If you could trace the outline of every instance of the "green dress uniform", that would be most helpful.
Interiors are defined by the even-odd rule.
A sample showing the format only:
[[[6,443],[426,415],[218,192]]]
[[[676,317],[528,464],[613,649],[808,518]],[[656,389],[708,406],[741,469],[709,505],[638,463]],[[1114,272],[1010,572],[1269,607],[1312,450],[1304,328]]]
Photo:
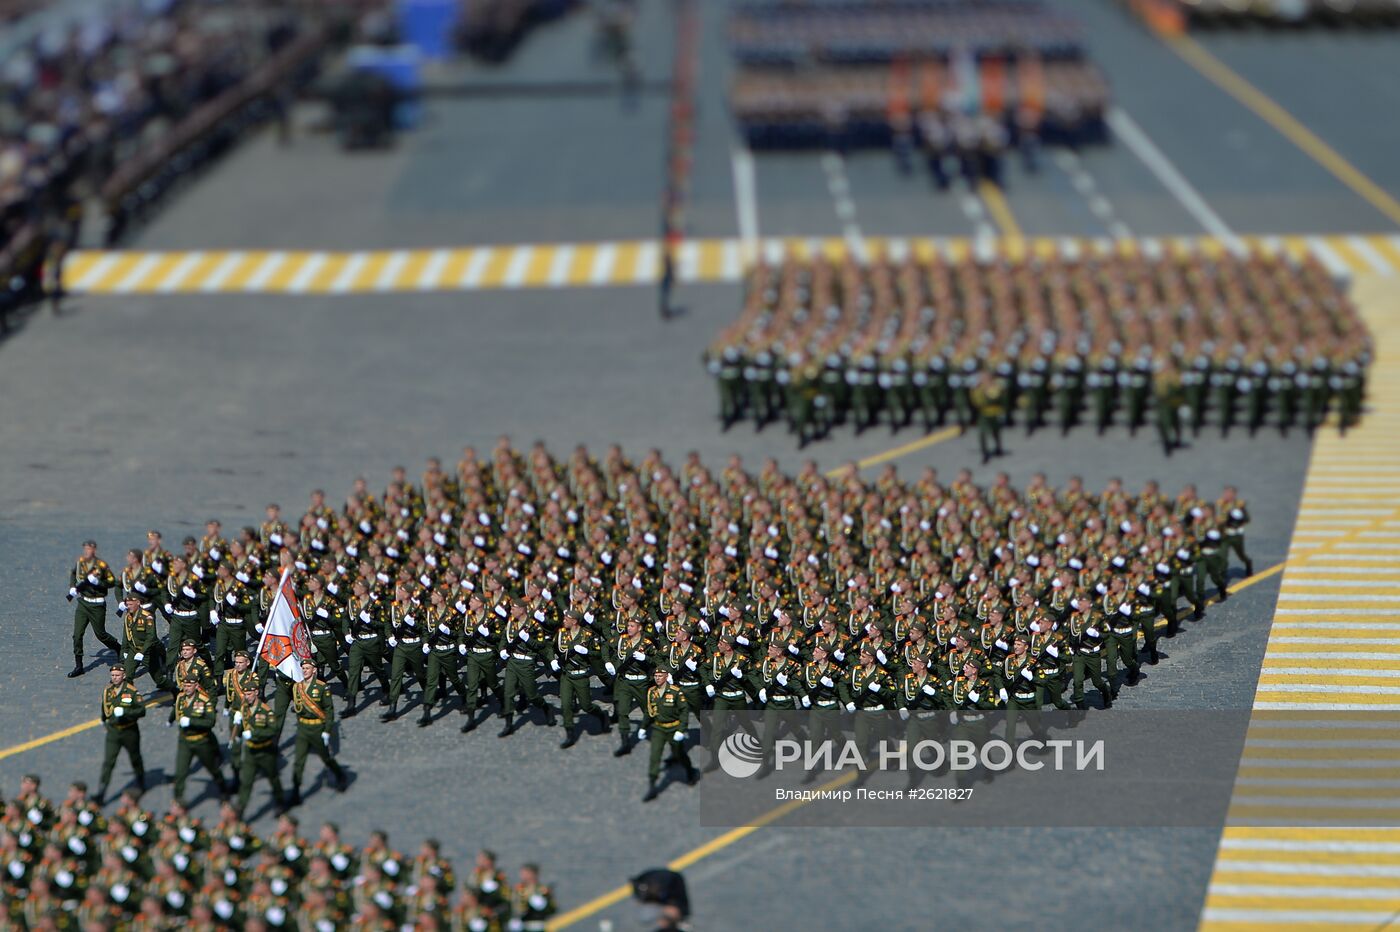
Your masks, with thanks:
[[[294,749],[293,774],[293,801],[300,800],[300,790],[308,755],[314,753],[331,772],[340,790],[345,788],[346,780],[344,771],[331,752],[330,739],[335,723],[332,695],[324,682],[318,679],[293,684],[291,709],[297,717],[297,728]]]
[[[662,665],[671,675],[672,683],[680,689],[689,703],[692,714],[699,714],[703,705],[702,669],[706,661],[704,650],[692,641],[687,641],[684,647],[676,643],[668,646],[662,658]]]
[[[1029,651],[1032,656],[1036,684],[1041,689],[1042,700],[1048,699],[1058,710],[1069,710],[1072,706],[1063,698],[1065,666],[1069,659],[1069,646],[1063,637],[1055,631],[1031,633],[1029,643]]]
[[[187,569],[181,575],[172,574],[165,579],[165,599],[163,610],[168,622],[168,643],[175,649],[186,640],[193,640],[198,644],[204,643],[200,619],[200,607],[205,602],[207,586]]]
[[[654,647],[641,632],[634,640],[624,633],[615,637],[609,645],[609,652],[605,668],[613,680],[613,692],[614,714],[618,725],[623,752],[629,751],[632,733],[631,711],[644,703],[653,664]],[[670,657],[664,657],[662,666],[672,673],[673,683],[677,680],[676,671],[672,670],[669,663]],[[698,690],[698,674],[693,670],[687,670],[692,674]]]
[[[469,721],[463,727],[464,732],[476,727],[475,713],[483,694],[497,693],[500,689],[500,660],[498,656],[500,633],[495,626],[495,616],[491,611],[484,609],[478,614],[469,614],[464,622],[463,642],[467,650],[466,658],[467,666],[465,709]]]
[[[545,647],[541,629],[528,618],[519,619],[509,618],[502,629],[498,654],[505,664],[502,712],[506,721],[502,736],[513,733],[517,698],[522,697],[533,707],[545,711],[548,725],[554,725],[553,710],[540,695],[537,679],[538,651]]]
[[[392,651],[389,694],[390,710],[382,717],[387,721],[398,717],[397,704],[402,691],[405,671],[410,671],[418,682],[423,683],[426,679],[426,663],[423,651],[423,632],[418,615],[420,610],[410,603],[394,601],[390,606],[389,633],[389,646]]]
[[[598,718],[606,731],[609,727],[608,716],[592,699],[591,688],[594,658],[603,652],[602,641],[595,632],[580,625],[570,631],[562,626],[555,634],[550,668],[559,676],[561,712],[566,735],[562,747],[572,746],[577,740],[575,729],[576,714],[581,710]]]
[[[648,688],[643,708],[644,712],[642,731],[650,739],[650,752],[648,770],[649,789],[647,798],[654,798],[657,790],[657,782],[660,776],[663,752],[669,747],[671,751],[671,762],[680,762],[685,769],[689,780],[693,782],[697,773],[691,763],[685,740],[689,722],[689,706],[680,690],[672,684],[654,685]]]
[[[720,743],[729,731],[731,718],[728,712],[749,709],[751,686],[747,670],[748,657],[733,650],[728,656],[717,650],[711,654],[704,667],[704,692],[712,702],[711,732],[708,739],[708,748],[712,756],[716,754]]]
[[[1207,528],[1198,538],[1199,542],[1198,557],[1196,562],[1198,594],[1203,598],[1206,576],[1216,587],[1218,600],[1222,602],[1228,600],[1227,581],[1226,577],[1228,555],[1225,535],[1220,525]]]
[[[108,685],[104,690],[101,703],[101,719],[106,728],[105,752],[99,780],[98,799],[105,797],[108,784],[120,752],[124,750],[135,773],[138,787],[145,790],[144,764],[141,750],[139,720],[146,714],[146,706],[139,692],[128,680],[119,685]]]
[[[1005,387],[1000,378],[993,376],[972,390],[971,400],[976,412],[979,443],[984,465],[995,455],[1002,455],[1001,430],[1009,408]]]
[[[1223,516],[1224,523],[1223,532],[1225,544],[1224,558],[1227,564],[1222,571],[1222,576],[1228,569],[1228,553],[1233,552],[1242,562],[1246,578],[1254,575],[1253,562],[1245,550],[1245,528],[1250,520],[1246,502],[1238,498],[1228,502],[1221,501],[1216,508],[1217,516]]]
[[[88,559],[78,558],[70,572],[70,586],[68,598],[75,602],[72,646],[76,672],[82,670],[84,651],[84,637],[87,629],[90,625],[101,644],[116,653],[121,653],[121,644],[107,632],[105,623],[108,593],[117,583],[116,578],[107,563],[99,558]]]
[[[869,717],[858,713],[869,711],[880,712],[897,707],[898,699],[894,677],[876,662],[868,668],[857,662],[840,678],[838,693],[841,702],[847,712],[855,713],[854,726],[854,740],[863,753],[870,748],[871,726]]]
[[[209,614],[209,622],[216,630],[213,657],[213,665],[216,676],[223,672],[231,655],[247,649],[248,620],[256,617],[256,605],[252,593],[242,583],[235,579],[224,580],[216,578],[211,594],[212,604]]]
[[[1071,702],[1080,709],[1086,708],[1084,693],[1084,681],[1087,676],[1100,693],[1104,708],[1112,706],[1112,692],[1103,675],[1103,661],[1108,634],[1095,620],[1090,612],[1086,610],[1071,613],[1066,621],[1064,630],[1072,652],[1071,659],[1072,689]]]
[[[511,888],[509,906],[511,919],[508,928],[522,930],[522,932],[543,932],[547,928],[548,920],[558,911],[551,890],[547,885],[518,883]]]
[[[346,606],[346,640],[348,650],[347,716],[355,713],[364,669],[367,664],[379,680],[384,691],[383,701],[387,701],[389,682],[384,661],[384,647],[386,626],[380,604],[370,596],[361,597],[352,595]]]
[[[431,722],[432,709],[437,703],[440,688],[445,692],[442,682],[444,678],[448,680],[464,703],[466,702],[466,689],[460,675],[460,659],[465,650],[461,645],[461,617],[448,606],[429,608],[427,616],[427,631],[424,644],[426,660],[426,686],[423,701],[423,708],[419,724],[426,725]]]
[[[793,712],[800,708],[800,698],[802,663],[785,653],[776,659],[766,657],[751,669],[751,689],[764,711],[763,746],[770,751],[775,745],[782,713]]]
[[[223,779],[219,748],[213,731],[216,722],[215,701],[204,689],[196,689],[193,695],[186,695],[182,692],[176,697],[174,711],[180,730],[177,749],[174,783],[174,799],[183,805],[185,801],[185,789],[192,759],[198,759],[219,786],[221,794],[226,795],[228,788]]]
[[[240,812],[245,810],[252,793],[254,783],[259,776],[263,776],[269,781],[276,806],[280,809],[284,807],[284,794],[279,772],[280,768],[278,745],[280,732],[275,714],[270,706],[261,700],[242,710],[242,750],[238,807]]]
[[[133,612],[126,612],[124,619],[124,642],[122,652],[123,665],[128,683],[134,682],[138,665],[144,662],[154,681],[160,686],[164,673],[160,663],[161,646],[156,634],[156,622],[152,613],[142,607]]]
[[[1029,711],[1039,712],[1043,704],[1043,691],[1038,681],[1032,656],[1029,652],[1018,658],[1014,653],[1004,658],[1000,665],[1001,679],[1007,694],[1007,742],[1014,744],[1018,712]],[[1042,726],[1037,716],[1033,716],[1032,732],[1036,733]]]
[[[1153,396],[1157,431],[1165,454],[1169,457],[1173,450],[1181,444],[1182,434],[1180,411],[1185,402],[1185,395],[1180,377],[1169,373],[1161,373],[1153,381]]]
[[[306,624],[314,658],[317,664],[318,675],[340,679],[342,686],[346,686],[346,675],[340,663],[340,646],[345,633],[345,622],[343,605],[322,590],[314,595],[309,594],[302,597],[301,611]]]
[[[1115,605],[1112,595],[1104,595],[1102,607],[1104,616],[1103,623],[1108,626],[1109,632],[1107,658],[1107,675],[1115,699],[1118,689],[1115,681],[1120,662],[1127,671],[1129,685],[1136,683],[1140,670],[1136,643],[1138,631],[1134,608],[1130,600]]]

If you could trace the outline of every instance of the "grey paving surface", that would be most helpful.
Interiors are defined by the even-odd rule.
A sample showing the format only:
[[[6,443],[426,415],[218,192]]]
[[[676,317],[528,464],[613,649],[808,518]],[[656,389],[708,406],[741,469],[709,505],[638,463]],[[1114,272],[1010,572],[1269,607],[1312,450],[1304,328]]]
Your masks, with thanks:
[[[712,464],[731,452],[796,466],[808,455],[827,468],[917,439],[917,433],[841,433],[799,454],[782,429],[716,431],[713,390],[697,363],[698,349],[733,312],[738,288],[711,285],[684,290],[685,317],[661,326],[649,289],[291,298],[237,297],[76,299],[64,317],[37,316],[0,350],[0,748],[91,719],[101,674],[67,681],[65,567],[81,537],[97,536],[110,560],[154,525],[174,539],[214,514],[230,525],[252,520],[269,499],[296,509],[314,485],[340,495],[360,473],[380,485],[390,468],[511,434],[521,443],[657,446],[674,459],[695,448]],[[389,154],[341,159],[324,139],[299,140],[289,151],[259,139],[212,172],[141,234],[140,246],[354,248],[653,235],[664,101],[656,98],[626,116],[615,101],[454,100],[432,104],[430,125]],[[1198,915],[1218,838],[1213,831],[833,830],[784,828],[780,822],[725,849],[688,872],[702,928],[988,928],[1035,915],[1037,928],[1192,928]],[[638,869],[674,858],[717,834],[698,825],[695,793],[679,786],[642,808],[643,761],[613,761],[610,740],[594,736],[566,755],[553,748],[559,734],[531,727],[506,742],[483,730],[463,740],[451,726],[456,715],[426,731],[361,716],[343,730],[343,757],[357,777],[347,796],[318,790],[302,812],[305,820],[337,819],[354,840],[383,825],[401,847],[434,833],[458,856],[489,843],[510,863],[539,857],[567,906],[604,892]],[[1244,230],[1366,229],[1370,210],[1115,13],[1080,3],[1124,103],[1232,223]],[[1303,436],[1205,437],[1165,462],[1148,436],[1009,435],[1005,467],[1019,483],[1041,469],[1056,483],[1078,472],[1093,486],[1116,474],[1133,485],[1157,476],[1171,492],[1193,480],[1209,495],[1235,481],[1254,506],[1251,547],[1261,568],[1285,555],[1309,447]],[[1250,703],[1278,584],[1273,580],[1249,589],[1165,646],[1170,656],[1123,698],[1125,707],[1243,708]],[[706,4],[705,74],[692,227],[704,236],[734,233],[717,5]],[[970,232],[955,203],[895,174],[887,160],[859,157],[849,167],[860,223],[870,232]],[[832,235],[839,231],[819,163],[797,158],[759,163],[762,232]],[[1194,232],[1190,222],[1126,151],[1086,154],[1086,164],[1136,232]],[[1029,233],[1097,233],[1049,165],[1037,179],[1012,178],[1012,206]],[[99,734],[90,731],[0,760],[0,788],[33,769],[53,783],[96,776]],[[561,23],[526,43],[520,73],[557,78],[585,73],[587,23]],[[975,440],[961,437],[899,458],[902,473],[976,466]],[[1055,882],[1033,888],[1008,880],[1008,866],[1030,851]],[[149,760],[171,768],[174,738],[155,718],[145,732]],[[620,906],[605,915],[626,929],[634,914]],[[1348,135],[1359,163],[1374,141]],[[155,807],[169,800],[164,786],[150,794]],[[548,146],[561,125],[569,145]],[[645,67],[664,72],[664,52]],[[1183,86],[1201,99],[1178,101]]]

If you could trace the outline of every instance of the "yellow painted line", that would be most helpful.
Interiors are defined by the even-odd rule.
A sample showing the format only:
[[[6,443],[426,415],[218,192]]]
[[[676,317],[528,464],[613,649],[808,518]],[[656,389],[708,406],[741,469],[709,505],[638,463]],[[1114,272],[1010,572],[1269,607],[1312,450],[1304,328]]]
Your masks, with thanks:
[[[595,244],[581,244],[576,248],[565,278],[567,284],[576,286],[590,284],[593,266],[595,262],[598,248]]]
[[[634,241],[618,243],[610,281],[614,283],[629,282],[635,280],[640,249],[640,244]]]
[[[502,286],[512,257],[514,253],[514,249],[497,249],[490,256],[481,277],[480,286],[484,288],[498,288]]]
[[[431,252],[426,250],[414,250],[408,254],[407,258],[394,277],[391,287],[397,290],[416,290],[424,270],[431,256]]]
[[[735,828],[688,852],[668,863],[667,868],[676,871],[682,871],[703,859],[741,840],[761,828],[807,805],[811,798],[791,800],[769,811],[749,825]],[[551,932],[569,927],[631,896],[631,885],[625,885],[612,890],[552,919],[546,928]],[[820,786],[818,790],[830,790],[853,782],[857,774],[852,772],[836,778]]]
[[[312,254],[308,252],[297,251],[286,253],[284,262],[268,279],[265,285],[265,291],[276,292],[287,291],[292,283],[308,262]]]
[[[107,254],[97,251],[86,251],[75,253],[64,261],[62,278],[65,289],[71,289]]]
[[[987,207],[989,213],[1003,236],[1018,239],[1023,238],[1023,233],[1004,195],[999,187],[984,179],[979,183],[978,192]]]
[[[100,719],[92,719],[73,726],[21,743],[0,750],[0,760],[2,760],[46,745],[103,725]],[[164,704],[170,700],[167,696],[146,700],[146,708],[153,708]]]
[[[1369,244],[1386,259],[1398,270],[1400,270],[1400,248],[1389,237],[1373,235],[1366,238]]]
[[[182,281],[177,284],[172,293],[189,293],[198,291],[202,284],[218,265],[223,261],[227,254],[223,252],[205,253],[196,261],[185,276]]]
[[[307,293],[328,293],[343,271],[350,258],[349,254],[328,255],[325,262],[312,278],[307,287]]]
[[[1394,223],[1400,226],[1400,202],[1358,170],[1287,111],[1227,66],[1190,37],[1184,34],[1163,39],[1181,58],[1273,127]]]
[[[138,252],[130,252],[117,255],[117,259],[105,273],[95,282],[88,287],[87,291],[91,293],[98,293],[110,291],[123,281],[144,258],[145,254]]]
[[[138,281],[133,283],[131,291],[138,292],[156,289],[175,269],[185,258],[185,253],[170,253],[160,258]]]
[[[523,285],[530,287],[536,287],[543,286],[548,284],[549,273],[557,247],[543,247],[535,249],[526,267],[523,279]]]
[[[226,277],[219,291],[241,291],[262,265],[271,258],[272,253],[266,252],[247,252]]]
[[[354,293],[374,290],[375,284],[389,259],[389,253],[381,251],[367,253],[365,260],[349,283],[348,291]]]
[[[448,257],[439,279],[440,287],[444,289],[456,289],[466,270],[472,253],[471,249],[454,249],[449,251]]]
[[[697,262],[696,275],[697,280],[707,282],[723,280],[723,256],[724,246],[722,241],[711,240],[699,243],[699,254]]]

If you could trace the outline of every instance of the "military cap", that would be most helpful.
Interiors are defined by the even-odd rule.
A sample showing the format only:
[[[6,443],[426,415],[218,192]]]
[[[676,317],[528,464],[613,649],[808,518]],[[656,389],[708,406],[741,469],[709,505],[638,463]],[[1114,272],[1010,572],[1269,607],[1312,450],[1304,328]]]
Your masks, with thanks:
[[[250,654],[245,650],[239,650],[235,651],[233,655],[234,659],[247,659],[251,660]]]
[[[182,648],[187,646],[192,647],[197,649],[199,645],[196,641],[192,639],[187,638],[182,640],[180,646]]]
[[[97,548],[97,543],[94,539],[88,538],[90,539],[85,539],[82,543],[83,546]]]
[[[918,621],[911,626],[911,630],[916,630],[922,633],[927,633],[928,627],[926,623],[922,621]]]

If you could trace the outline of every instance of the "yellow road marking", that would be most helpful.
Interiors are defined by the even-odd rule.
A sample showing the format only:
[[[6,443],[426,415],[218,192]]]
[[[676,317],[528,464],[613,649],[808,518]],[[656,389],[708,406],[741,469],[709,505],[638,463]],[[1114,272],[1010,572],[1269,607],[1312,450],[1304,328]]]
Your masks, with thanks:
[[[0,760],[26,752],[102,725],[101,719],[92,719],[73,726],[15,745],[0,750]],[[145,701],[147,708],[153,708],[169,702],[169,697],[159,697]]]
[[[1286,110],[1256,88],[1186,34],[1163,39],[1182,59],[1273,127],[1348,187],[1396,224],[1400,226],[1400,202],[1361,172]]]
[[[989,213],[1003,236],[1019,240],[1024,236],[1004,195],[999,187],[984,179],[979,183],[978,192],[986,205]]]

